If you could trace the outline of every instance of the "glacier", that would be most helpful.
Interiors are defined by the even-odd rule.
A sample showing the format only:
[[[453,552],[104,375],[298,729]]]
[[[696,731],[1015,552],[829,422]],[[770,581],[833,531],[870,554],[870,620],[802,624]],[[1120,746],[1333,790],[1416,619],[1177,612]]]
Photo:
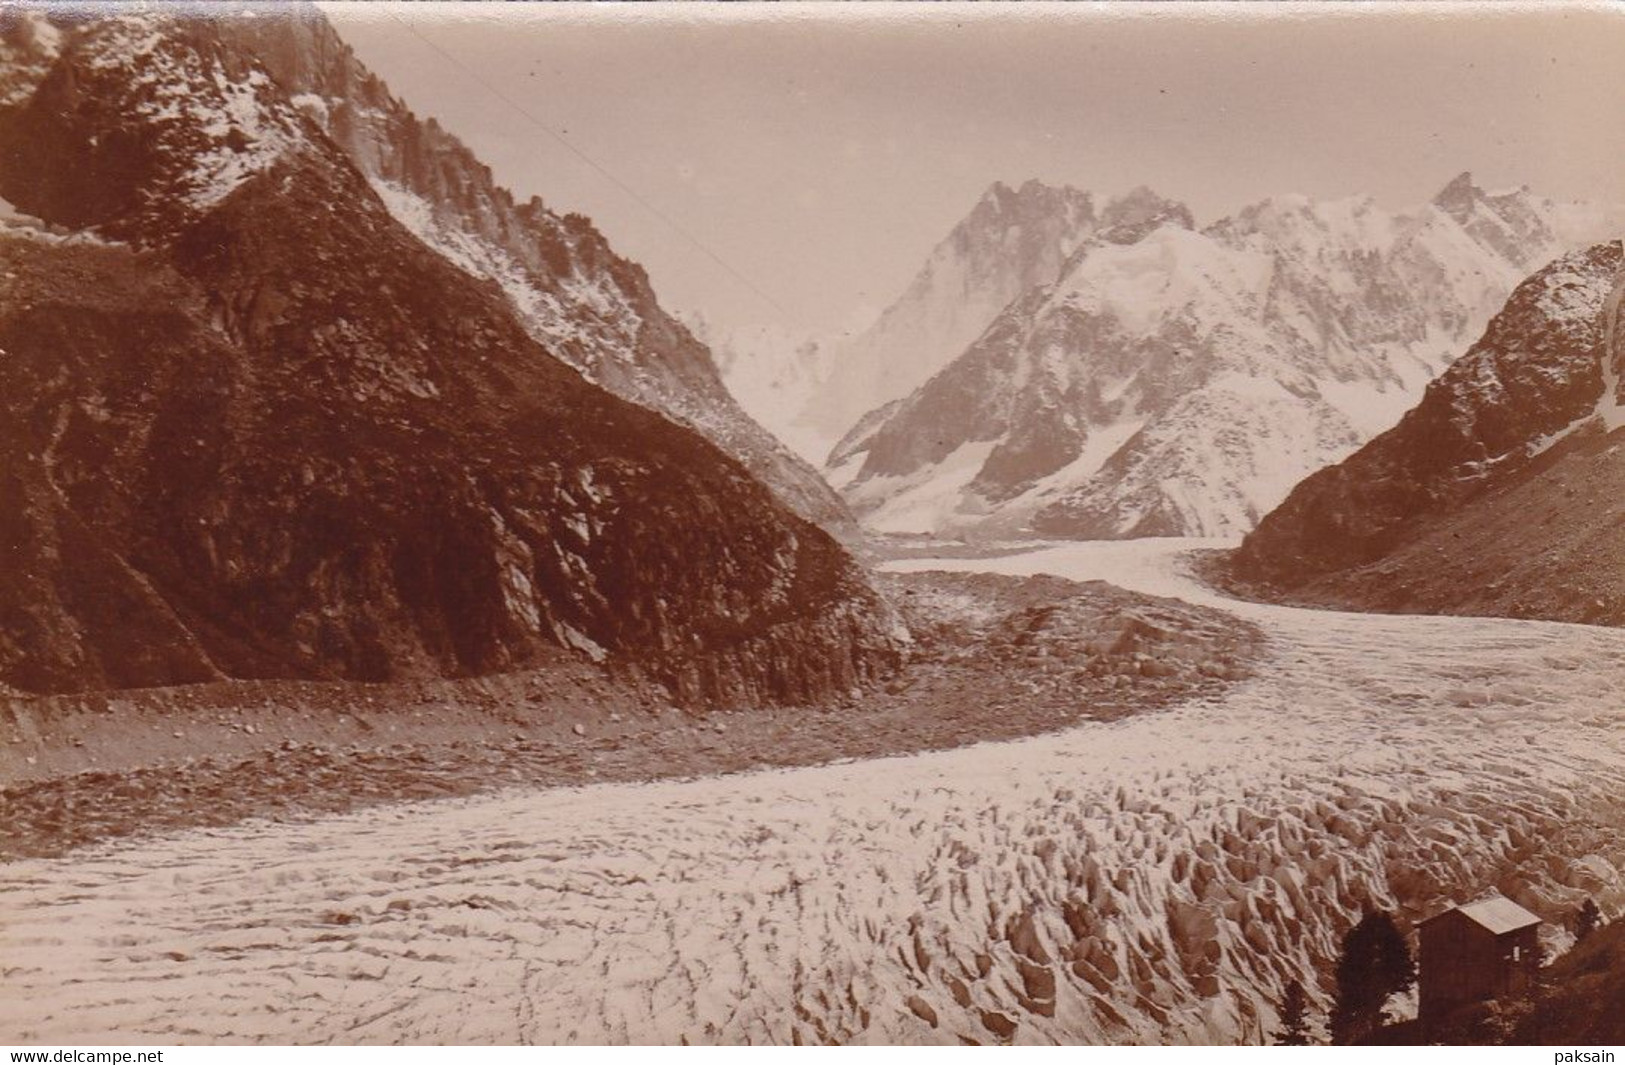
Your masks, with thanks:
[[[0,1039],[10,1042],[1021,1042],[1261,1042],[1286,982],[1302,979],[1317,1009],[1338,938],[1368,902],[1414,920],[1492,886],[1553,921],[1589,894],[1610,914],[1625,906],[1625,812],[1617,804],[1625,631],[1505,619],[1361,615],[1234,602],[1187,576],[1186,553],[1211,541],[1151,540],[1039,546],[1004,558],[891,562],[892,569],[968,569],[1092,578],[1220,607],[1264,627],[1269,647],[1256,677],[1214,698],[1107,724],[1087,724],[1020,741],[869,761],[713,778],[583,787],[401,805],[302,823],[253,822],[0,866]]]

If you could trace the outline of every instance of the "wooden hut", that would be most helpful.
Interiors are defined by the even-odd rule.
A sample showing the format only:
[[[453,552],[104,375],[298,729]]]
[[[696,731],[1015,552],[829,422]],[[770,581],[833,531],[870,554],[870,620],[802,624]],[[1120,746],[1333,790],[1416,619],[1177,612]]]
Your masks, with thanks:
[[[1466,904],[1454,906],[1422,922],[1419,928],[1420,947],[1419,984],[1419,1013],[1423,1024],[1439,1023],[1465,1005],[1516,995],[1528,987],[1540,963],[1538,936],[1540,918],[1500,894]]]

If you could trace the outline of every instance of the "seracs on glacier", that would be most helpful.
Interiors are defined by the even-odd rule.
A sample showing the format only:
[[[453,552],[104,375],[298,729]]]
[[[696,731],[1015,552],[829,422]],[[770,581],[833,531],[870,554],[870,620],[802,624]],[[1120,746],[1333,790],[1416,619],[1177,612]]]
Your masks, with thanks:
[[[1107,577],[1132,589],[1217,605],[1264,627],[1270,643],[1258,675],[1217,697],[1108,724],[1087,724],[1024,740],[862,762],[686,781],[584,787],[397,806],[299,824],[256,823],[114,844],[64,860],[22,860],[0,870],[7,995],[0,999],[0,1038],[18,1042],[899,1042],[1263,1042],[1287,981],[1302,980],[1319,1010],[1340,935],[1370,901],[1414,921],[1493,885],[1552,922],[1590,895],[1611,915],[1625,907],[1625,820],[1614,786],[1625,752],[1616,712],[1625,693],[1625,631],[1503,619],[1361,615],[1230,602],[1183,577],[1180,553],[1197,543],[1171,540],[1060,545],[993,560],[916,560],[894,566]]]

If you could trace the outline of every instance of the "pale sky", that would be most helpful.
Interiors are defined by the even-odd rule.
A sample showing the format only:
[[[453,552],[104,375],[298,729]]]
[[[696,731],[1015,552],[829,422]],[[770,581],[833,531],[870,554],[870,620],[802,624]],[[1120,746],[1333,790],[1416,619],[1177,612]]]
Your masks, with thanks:
[[[1067,183],[1107,196],[1143,183],[1189,204],[1203,224],[1268,195],[1295,192],[1329,198],[1368,193],[1392,208],[1420,204],[1463,169],[1489,189],[1526,183],[1551,197],[1625,203],[1625,12],[1596,5],[1319,6],[1004,4],[587,5],[323,5],[342,35],[419,115],[432,115],[470,146],[516,194],[590,216],[621,253],[644,264],[668,309],[700,311],[716,321],[826,332],[861,323],[901,292],[930,251],[993,181]],[[505,96],[613,175],[613,181],[510,108]],[[720,268],[679,227],[730,266]]]

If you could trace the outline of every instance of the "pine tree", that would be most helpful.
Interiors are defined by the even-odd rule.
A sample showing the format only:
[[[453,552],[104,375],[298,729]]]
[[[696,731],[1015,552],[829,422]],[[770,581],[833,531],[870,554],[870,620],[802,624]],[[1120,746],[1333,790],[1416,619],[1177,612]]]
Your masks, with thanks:
[[[1333,1043],[1350,1044],[1380,1026],[1382,1007],[1390,995],[1407,989],[1414,984],[1416,976],[1415,964],[1403,935],[1390,915],[1377,911],[1368,911],[1345,937],[1336,971],[1337,993],[1330,1019]]]
[[[1308,1009],[1308,1000],[1302,984],[1295,980],[1288,985],[1281,1007],[1282,1029],[1274,1034],[1275,1044],[1285,1046],[1309,1046],[1307,1013]]]
[[[1580,907],[1575,920],[1575,935],[1577,941],[1583,941],[1601,925],[1601,912],[1594,899],[1588,897]]]

